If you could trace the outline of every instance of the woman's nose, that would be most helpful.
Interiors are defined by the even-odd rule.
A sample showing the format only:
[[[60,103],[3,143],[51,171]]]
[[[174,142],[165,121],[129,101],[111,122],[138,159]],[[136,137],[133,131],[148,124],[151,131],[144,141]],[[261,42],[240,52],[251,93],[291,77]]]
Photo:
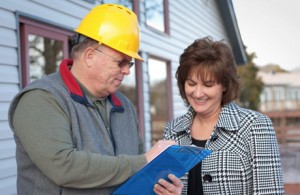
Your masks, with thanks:
[[[199,85],[198,84],[194,91],[194,95],[195,97],[199,97],[203,96],[204,92],[203,94],[203,86]]]

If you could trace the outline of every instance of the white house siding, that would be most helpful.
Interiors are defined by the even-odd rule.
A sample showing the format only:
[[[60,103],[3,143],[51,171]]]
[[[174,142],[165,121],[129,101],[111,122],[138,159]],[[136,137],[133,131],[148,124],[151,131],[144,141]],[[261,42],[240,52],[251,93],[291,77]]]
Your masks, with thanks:
[[[11,100],[15,93],[17,93],[19,89],[18,85],[19,81],[18,71],[17,67],[18,61],[17,52],[16,25],[15,27],[16,20],[14,14],[7,10],[2,8],[2,5],[0,8],[0,73],[0,193],[7,194],[11,194],[15,193],[16,164],[14,156],[15,152],[15,146],[12,133],[7,122],[7,112],[9,105],[10,100]]]
[[[141,46],[141,51],[149,55],[153,55],[171,61],[172,83],[173,117],[177,117],[185,113],[187,108],[185,107],[178,90],[177,85],[177,80],[175,79],[175,75],[179,62],[179,56],[188,45],[192,43],[195,39],[210,35],[217,40],[223,39],[228,40],[227,33],[216,2],[214,1],[192,0],[179,1],[173,0],[169,0],[169,16],[170,36],[153,30],[145,25],[144,8],[140,6],[141,32],[142,41]],[[144,78],[144,97],[149,101],[149,89],[148,80],[147,63],[143,63]],[[148,114],[144,116],[146,124],[150,124],[151,116],[152,115]],[[145,103],[144,113],[150,113],[150,105]],[[145,132],[151,132],[151,125],[145,125]],[[146,133],[146,141],[150,143],[151,137],[150,133]],[[148,149],[151,145],[146,145]]]
[[[187,0],[183,3],[179,1],[170,1],[169,11],[170,13],[170,32],[171,36],[170,43],[173,45],[167,48],[176,47],[176,53],[172,53],[172,71],[174,76],[178,66],[179,60],[180,55],[186,47],[192,43],[195,39],[210,35],[217,40],[223,39],[227,40],[227,34],[224,26],[219,12],[218,7],[215,1],[191,0]],[[178,117],[186,112],[186,108],[183,103],[178,90],[177,85],[177,81],[175,78],[172,80],[173,90],[173,103],[174,117]]]
[[[7,121],[7,114],[9,105],[12,98],[20,89],[20,65],[19,50],[18,21],[17,12],[22,14],[72,30],[77,26],[81,19],[94,5],[90,3],[79,0],[0,0],[0,95],[0,194],[16,194],[16,178],[15,145],[12,134]],[[142,3],[140,4],[141,34],[141,49],[143,58],[146,59],[142,69],[143,86],[144,118],[145,122],[146,148],[149,148],[151,143],[151,124],[149,88],[149,78],[147,64],[148,55],[153,55],[171,61],[172,83],[173,117],[177,117],[185,113],[186,109],[179,95],[175,75],[178,64],[179,56],[188,45],[198,38],[210,35],[216,39],[228,39],[228,37],[216,2],[204,0],[187,0],[183,1],[175,0],[169,0],[170,35],[159,33],[145,26],[145,20]],[[100,0],[95,3],[99,4]]]

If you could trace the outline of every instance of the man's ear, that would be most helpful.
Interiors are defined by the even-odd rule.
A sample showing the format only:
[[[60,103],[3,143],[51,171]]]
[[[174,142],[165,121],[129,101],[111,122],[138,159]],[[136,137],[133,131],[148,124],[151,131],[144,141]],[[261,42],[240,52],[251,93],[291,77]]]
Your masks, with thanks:
[[[91,47],[87,47],[84,51],[83,54],[84,60],[86,65],[89,67],[94,63],[94,60],[96,53],[95,49]]]

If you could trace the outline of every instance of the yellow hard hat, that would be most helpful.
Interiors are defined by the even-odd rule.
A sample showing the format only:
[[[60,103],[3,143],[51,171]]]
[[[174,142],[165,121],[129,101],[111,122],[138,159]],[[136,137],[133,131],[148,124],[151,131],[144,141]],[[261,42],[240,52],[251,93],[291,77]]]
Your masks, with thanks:
[[[140,31],[138,23],[136,14],[127,8],[123,6],[115,4],[103,4],[95,7],[84,17],[79,25],[75,31],[76,32],[99,42],[99,44],[104,44],[118,51],[136,59],[143,61],[143,59],[138,55],[140,40]]]

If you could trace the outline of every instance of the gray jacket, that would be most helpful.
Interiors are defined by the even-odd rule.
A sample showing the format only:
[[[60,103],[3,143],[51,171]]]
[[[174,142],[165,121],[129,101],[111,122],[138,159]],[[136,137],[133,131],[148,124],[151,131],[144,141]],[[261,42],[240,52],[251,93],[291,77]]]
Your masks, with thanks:
[[[282,172],[281,168],[280,155],[275,133],[271,120],[266,116],[260,113],[250,110],[241,108],[232,102],[222,107],[218,121],[210,139],[207,142],[205,148],[212,150],[212,154],[202,161],[202,177],[203,191],[205,195],[226,194],[234,195],[273,194],[284,194],[284,188]],[[194,110],[190,107],[188,112],[184,115],[168,123],[165,128],[164,134],[164,138],[174,140],[180,145],[189,145],[192,143],[191,139],[190,128],[195,114]],[[181,178],[184,184],[183,194],[187,194],[188,174]]]
[[[70,194],[74,195],[93,194],[110,194],[116,187],[127,179],[132,175],[146,163],[145,155],[139,155],[144,152],[142,142],[139,136],[139,127],[137,115],[133,106],[129,100],[119,92],[108,97],[107,105],[110,121],[110,128],[106,128],[101,117],[99,110],[94,106],[83,92],[78,84],[70,72],[68,67],[73,62],[69,61],[63,61],[60,68],[60,72],[55,73],[45,77],[32,83],[19,93],[12,101],[9,111],[9,121],[14,134],[17,147],[16,152],[16,157],[18,168],[17,188],[19,194],[41,195],[42,194]],[[49,120],[49,124],[58,127],[60,123],[65,125],[60,129],[55,128],[44,129],[43,126],[37,127],[40,123],[28,119],[24,116],[19,120],[22,125],[14,125],[17,121],[13,121],[16,108],[20,100],[24,95],[37,89],[45,92],[45,94],[50,94],[43,100],[46,104],[48,100],[52,101],[53,107],[57,107],[60,109],[54,109],[50,106],[44,109],[50,112],[58,111],[45,116],[34,115],[35,120],[40,121]],[[38,108],[32,108],[33,112],[38,111]],[[36,125],[34,127],[30,126],[31,122]],[[28,113],[29,119],[33,113]]]

